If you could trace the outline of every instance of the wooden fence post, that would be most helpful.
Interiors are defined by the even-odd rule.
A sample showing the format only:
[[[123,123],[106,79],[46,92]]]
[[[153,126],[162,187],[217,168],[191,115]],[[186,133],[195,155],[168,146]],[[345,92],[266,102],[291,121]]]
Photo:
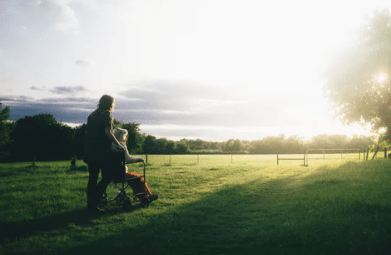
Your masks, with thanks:
[[[306,154],[304,152],[304,166],[306,166],[306,160],[305,162],[306,158]]]
[[[377,147],[374,154],[372,158],[373,161],[376,156],[380,147],[378,145]]]

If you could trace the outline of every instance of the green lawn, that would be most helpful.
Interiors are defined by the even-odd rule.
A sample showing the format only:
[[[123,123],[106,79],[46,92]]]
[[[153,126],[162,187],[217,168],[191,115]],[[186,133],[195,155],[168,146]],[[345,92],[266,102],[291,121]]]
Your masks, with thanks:
[[[112,203],[103,214],[93,215],[85,213],[88,173],[81,171],[69,171],[70,162],[37,162],[37,167],[33,168],[30,163],[0,164],[0,254],[117,254],[122,252],[140,254],[389,254],[391,234],[391,161],[382,159],[372,161],[320,160],[311,162],[306,168],[301,161],[281,161],[277,167],[275,156],[229,155],[217,156],[171,156],[171,162],[169,156],[148,156],[147,181],[153,193],[159,193],[160,197],[147,208],[133,207],[132,211],[126,211]],[[131,171],[142,172],[142,164],[132,164]],[[117,191],[110,186],[108,190],[110,195]],[[78,166],[85,164],[78,160]]]

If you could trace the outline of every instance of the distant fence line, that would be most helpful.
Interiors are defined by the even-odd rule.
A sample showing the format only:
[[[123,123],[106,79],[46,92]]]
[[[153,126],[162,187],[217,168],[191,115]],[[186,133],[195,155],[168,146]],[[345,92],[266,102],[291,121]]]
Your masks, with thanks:
[[[145,160],[148,165],[148,156],[166,156],[169,158],[169,162],[167,163],[171,164],[172,162],[172,156],[193,156],[197,158],[197,164],[199,164],[200,160],[200,155],[205,156],[230,156],[231,162],[232,164],[233,162],[233,156],[236,155],[262,155],[260,154],[219,154],[213,153],[209,154],[205,153],[200,153],[202,154],[142,154],[140,155],[145,155]],[[266,154],[269,155],[271,154]]]
[[[278,153],[274,154],[239,154],[235,153],[229,154],[230,153],[220,154],[208,154],[204,153],[196,154],[140,154],[145,156],[145,160],[147,164],[151,162],[151,156],[154,157],[160,156],[167,157],[167,163],[171,165],[173,161],[172,156],[181,156],[194,157],[194,163],[200,164],[200,156],[206,156],[227,157],[231,163],[234,163],[235,157],[252,156],[269,156],[269,158],[275,156],[276,162],[278,166],[280,161],[293,160],[302,161],[304,166],[308,166],[308,160],[337,160],[335,159],[344,160],[344,155],[353,154],[357,154],[357,158],[349,158],[352,159],[363,160],[367,160],[370,153],[369,150],[362,152],[358,149],[315,149],[313,150],[309,150],[305,153],[299,154],[294,154],[286,153],[282,154]],[[384,149],[384,158],[388,158],[387,149]],[[321,157],[315,158],[310,158],[310,155],[321,155]],[[330,155],[341,155],[337,157],[339,158],[333,157],[334,158],[326,157]],[[377,158],[377,150],[373,155],[372,159]],[[320,151],[323,153],[315,153],[315,151]],[[338,151],[338,153],[334,152]]]
[[[304,165],[308,166],[308,163],[310,159],[315,160],[324,160],[322,161],[329,160],[337,160],[335,159],[343,160],[343,155],[346,154],[358,154],[358,160],[362,159],[361,158],[361,153],[360,149],[308,149],[306,153],[307,157],[306,157]],[[322,157],[321,158],[317,157],[310,158],[309,154],[310,155],[314,155],[312,154],[318,155],[322,155]],[[330,155],[330,154],[334,156],[335,155],[341,156],[337,158],[326,157],[326,155]],[[320,153],[315,153],[317,152],[322,152]]]
[[[280,159],[279,154],[277,154],[277,165],[279,165],[279,161],[284,160],[301,160],[303,161],[303,165],[306,165],[306,154],[303,154],[303,158],[281,158]]]

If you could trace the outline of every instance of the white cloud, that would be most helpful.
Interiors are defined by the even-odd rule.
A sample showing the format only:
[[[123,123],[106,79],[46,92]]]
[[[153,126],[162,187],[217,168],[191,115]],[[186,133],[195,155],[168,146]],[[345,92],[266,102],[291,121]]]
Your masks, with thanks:
[[[90,67],[90,63],[89,61],[81,60],[76,60],[75,63],[76,64],[86,68]]]
[[[50,90],[51,92],[55,94],[70,95],[74,95],[80,92],[83,92],[87,90],[84,86],[78,85],[80,86],[67,86],[69,87],[62,86],[56,87],[52,90]]]
[[[69,1],[67,0],[47,0],[42,4],[50,13],[56,20],[55,29],[62,32],[69,33],[78,33],[79,27],[79,22],[75,12],[69,5]]]
[[[66,125],[72,128],[76,128],[80,126],[81,125],[83,124],[77,123],[72,123],[66,122],[62,122],[62,124]]]
[[[33,98],[21,95],[22,96],[6,96],[8,95],[1,97],[0,100],[9,101],[25,101],[32,100]]]
[[[29,88],[32,90],[43,90],[46,88],[44,87],[39,87],[33,86]]]

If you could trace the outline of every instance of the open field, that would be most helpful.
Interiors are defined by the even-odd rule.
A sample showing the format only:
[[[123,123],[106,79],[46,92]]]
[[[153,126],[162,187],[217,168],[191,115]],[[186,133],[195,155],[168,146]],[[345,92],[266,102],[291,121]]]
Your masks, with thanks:
[[[0,254],[105,254],[121,253],[152,254],[387,254],[391,251],[389,241],[391,237],[391,160],[360,161],[356,160],[317,160],[305,167],[299,161],[284,161],[276,166],[276,155],[264,156],[245,155],[199,156],[171,156],[157,156],[148,155],[147,182],[154,193],[159,193],[161,197],[147,208],[135,208],[126,212],[112,203],[103,214],[92,215],[85,212],[86,200],[85,192],[88,176],[86,171],[69,171],[70,162],[37,162],[36,167],[31,167],[31,163],[0,164]],[[131,171],[141,172],[143,167],[139,164],[132,164]],[[83,162],[77,161],[78,166],[84,166]],[[115,192],[114,188],[108,187],[109,192]]]

